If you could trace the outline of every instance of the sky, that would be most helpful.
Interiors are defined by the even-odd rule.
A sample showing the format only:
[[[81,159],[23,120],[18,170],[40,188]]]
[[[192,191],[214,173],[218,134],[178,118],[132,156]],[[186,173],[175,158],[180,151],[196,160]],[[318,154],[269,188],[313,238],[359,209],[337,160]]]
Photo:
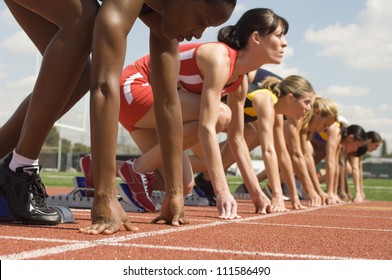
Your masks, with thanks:
[[[233,25],[246,10],[259,7],[271,8],[274,12],[287,19],[290,25],[289,31],[286,37],[288,44],[283,61],[280,65],[264,65],[263,67],[283,77],[294,74],[302,75],[311,82],[317,94],[334,100],[338,104],[339,112],[352,124],[361,125],[366,131],[375,130],[386,140],[388,152],[392,152],[392,90],[389,81],[392,77],[392,18],[390,14],[392,7],[392,0],[297,0],[293,1],[273,0],[238,0],[236,9],[230,19],[221,26],[207,29],[199,41],[205,42],[216,41],[217,30],[226,25]],[[0,1],[0,95],[2,99],[0,103],[0,126],[4,124],[27,94],[31,93],[41,60],[41,58],[36,49],[18,25],[4,3]],[[89,132],[88,93],[70,112],[59,121],[60,136],[72,141],[89,145],[90,141]],[[125,66],[148,52],[148,29],[138,20],[129,35]],[[126,131],[120,130],[118,139],[119,143],[131,143]]]

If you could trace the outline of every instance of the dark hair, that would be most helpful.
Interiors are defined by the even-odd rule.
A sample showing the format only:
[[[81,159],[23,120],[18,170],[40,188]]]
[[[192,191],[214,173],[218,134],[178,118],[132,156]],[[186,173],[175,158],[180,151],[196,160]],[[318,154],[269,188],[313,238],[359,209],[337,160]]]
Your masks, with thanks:
[[[368,149],[368,145],[366,144],[362,146],[360,146],[357,150],[357,151],[350,153],[349,156],[355,157],[359,157],[365,154],[366,152],[367,154]]]
[[[361,126],[353,124],[347,127],[341,125],[342,139],[342,143],[349,135],[353,135],[354,139],[354,140],[361,141],[367,141],[367,136],[365,131]]]
[[[271,9],[265,8],[256,8],[246,11],[241,17],[235,25],[227,26],[219,30],[218,37],[218,41],[226,44],[233,49],[240,50],[246,47],[249,38],[254,31],[257,31],[261,36],[265,36],[275,31],[281,23],[283,26],[283,32],[285,35],[288,31],[289,27],[287,20],[274,13]]]
[[[378,143],[382,142],[382,138],[379,133],[378,133],[374,131],[368,131],[366,134],[369,141],[370,139],[372,143]]]
[[[349,135],[353,135],[354,140],[361,141],[367,141],[367,136],[365,131],[361,126],[357,125],[354,124],[347,127],[341,123],[341,132],[342,136],[341,141],[342,143]],[[364,144],[357,149],[357,151],[349,153],[349,156],[357,157],[361,156],[366,153],[368,149],[368,145]]]
[[[208,3],[214,5],[221,5],[222,3],[223,2],[234,7],[236,6],[237,0],[204,0]]]

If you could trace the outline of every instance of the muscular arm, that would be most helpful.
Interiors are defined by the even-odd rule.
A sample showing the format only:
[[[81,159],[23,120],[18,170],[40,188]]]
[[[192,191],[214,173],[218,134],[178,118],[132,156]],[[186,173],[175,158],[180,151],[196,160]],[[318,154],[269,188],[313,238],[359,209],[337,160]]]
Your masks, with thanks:
[[[296,121],[288,116],[284,123],[284,133],[289,153],[291,155],[294,171],[303,185],[308,197],[310,206],[317,206],[321,204],[320,198],[317,194],[312,182],[301,144],[301,139],[300,135],[301,133],[300,129],[301,125],[301,121]]]
[[[254,96],[252,103],[258,117],[257,122],[257,126],[260,144],[261,145],[263,161],[264,161],[268,179],[268,181],[273,193],[272,204],[273,211],[281,211],[278,209],[285,209],[279,171],[278,161],[274,143],[274,131],[273,133],[275,118],[275,113],[274,104],[272,98],[265,94],[258,94]]]
[[[299,209],[303,208],[300,202],[297,191],[295,183],[293,166],[291,160],[290,156],[287,149],[286,142],[284,136],[284,124],[283,115],[276,115],[275,119],[274,128],[274,137],[278,160],[283,179],[286,182],[290,196],[291,201],[294,209]]]
[[[121,74],[125,56],[127,35],[137,17],[138,13],[143,1],[135,1],[131,6],[126,0],[118,1],[109,0],[104,3],[100,9],[97,16],[94,30],[92,55],[93,59],[91,95],[91,138],[94,181],[95,181],[95,196],[106,195],[107,187],[111,185],[110,191],[115,194],[115,176],[116,172],[115,161],[119,106],[119,79]]]
[[[330,196],[332,195],[336,195],[337,188],[337,184],[338,160],[340,142],[341,140],[340,129],[337,125],[333,125],[328,128],[328,138],[326,148],[325,167],[326,165],[326,180],[327,192]]]
[[[182,153],[183,149],[183,130],[181,108],[177,90],[177,78],[179,70],[178,43],[176,40],[169,40],[163,35],[162,28],[162,20],[160,14],[151,12],[140,16],[141,20],[150,27],[150,60],[151,78],[150,82],[153,89],[154,99],[154,108],[156,117],[158,135],[160,147],[162,160],[162,166],[165,183],[165,202],[162,207],[161,216],[154,220],[154,222],[161,218],[175,225],[187,222],[184,218],[183,185]]]
[[[198,137],[203,150],[204,157],[209,159],[207,162],[207,167],[212,184],[217,195],[224,193],[229,191],[226,178],[224,171],[220,153],[220,148],[217,139],[216,126],[218,119],[219,108],[221,91],[228,79],[229,73],[228,57],[224,50],[221,49],[221,46],[216,46],[212,45],[205,45],[199,48],[197,61],[200,69],[201,69],[204,77],[204,82],[201,97],[201,101],[199,117]]]
[[[311,179],[314,187],[319,196],[321,197],[323,205],[329,203],[329,197],[327,193],[322,190],[319,179],[317,174],[316,163],[314,159],[314,152],[313,147],[311,143],[312,142],[308,140],[308,136],[304,133],[301,133],[300,137],[301,139],[301,146],[304,153],[306,163],[308,172]]]
[[[355,195],[354,202],[363,202],[364,200],[363,194],[362,175],[362,170],[361,163],[362,159],[359,157],[351,157],[350,155],[349,159],[351,164],[352,170],[352,175],[355,191]]]
[[[162,33],[162,29],[161,24],[155,24],[160,22],[160,15],[153,13],[149,13],[140,17],[151,28],[150,36],[151,78],[150,82],[153,89],[154,97],[154,108],[156,117],[158,135],[162,153],[163,170],[165,182],[167,187],[166,194],[175,196],[178,194],[182,195],[182,169],[177,167],[182,166],[182,133],[183,135],[181,108],[177,91],[177,78],[179,70],[178,43],[176,40],[167,40]]]
[[[229,78],[230,64],[230,60],[227,54],[227,50],[224,46],[216,44],[206,44],[198,48],[197,58],[197,62],[204,78],[199,116],[198,136],[203,152],[204,158],[209,158],[206,162],[208,171],[217,199],[217,206],[220,218],[232,218],[237,215],[237,208],[236,203],[231,194],[227,181],[222,161],[219,144],[217,138],[216,126],[218,121],[221,92]]]
[[[92,225],[88,227],[79,229],[83,232],[93,234],[104,233],[108,234],[116,232],[123,224],[127,230],[137,229],[130,224],[124,210],[118,202],[116,194],[116,164],[115,160],[116,152],[119,105],[119,79],[121,74],[125,56],[127,35],[138,15],[143,1],[109,0],[104,2],[96,17],[93,36],[92,51],[91,102],[90,118],[91,124],[91,142],[93,174],[95,184],[94,203],[91,213],[92,219]]]
[[[242,85],[238,90],[229,94],[228,101],[228,105],[232,111],[232,120],[229,125],[227,130],[228,132],[228,138],[231,151],[239,168],[246,187],[251,196],[253,202],[256,208],[256,213],[267,213],[267,207],[270,203],[268,199],[261,190],[256,175],[254,171],[249,149],[244,137],[244,106],[247,89],[247,79],[244,78]]]

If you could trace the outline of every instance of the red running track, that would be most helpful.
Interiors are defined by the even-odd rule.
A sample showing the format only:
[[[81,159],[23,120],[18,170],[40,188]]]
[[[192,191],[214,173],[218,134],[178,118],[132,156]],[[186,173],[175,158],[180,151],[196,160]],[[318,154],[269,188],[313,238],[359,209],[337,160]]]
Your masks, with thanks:
[[[217,212],[215,207],[196,207],[186,206],[186,213],[190,221],[189,225],[174,227],[162,224],[149,224],[158,213],[129,213],[130,220],[140,228],[139,233],[131,233],[123,230],[113,235],[88,235],[79,233],[78,228],[90,224],[90,210],[74,210],[75,223],[55,226],[29,226],[17,224],[0,224],[0,260],[8,260],[49,260],[219,260],[356,260],[360,259],[371,260],[392,260],[392,202],[377,202],[371,201],[359,204],[346,204],[301,210],[293,210],[287,213],[261,215],[253,213],[254,208],[250,200],[238,200],[239,213],[243,218],[236,220],[220,220],[216,218]],[[48,194],[68,193],[70,189],[48,188]]]

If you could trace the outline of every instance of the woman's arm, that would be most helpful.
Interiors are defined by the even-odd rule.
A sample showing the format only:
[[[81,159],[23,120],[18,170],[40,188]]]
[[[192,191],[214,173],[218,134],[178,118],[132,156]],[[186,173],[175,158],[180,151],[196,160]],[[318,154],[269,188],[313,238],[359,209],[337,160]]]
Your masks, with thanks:
[[[165,200],[161,213],[161,218],[174,225],[177,225],[185,221],[183,205],[183,181],[182,158],[183,144],[182,139],[183,131],[181,109],[177,89],[177,78],[179,70],[178,43],[176,40],[169,40],[163,35],[162,31],[161,16],[156,13],[148,13],[139,17],[143,22],[150,27],[150,56],[151,78],[150,82],[153,89],[154,97],[154,108],[156,117],[158,135],[161,151],[165,151],[165,156],[162,157],[162,163],[163,175],[165,182]]]
[[[290,156],[288,152],[284,135],[284,122],[283,115],[276,115],[275,119],[274,128],[274,137],[277,154],[278,161],[282,176],[284,181],[287,185],[291,201],[294,209],[303,209],[306,208],[302,206],[299,198],[295,182],[295,178],[293,167]]]
[[[337,195],[337,183],[338,167],[339,169],[338,162],[339,150],[341,138],[341,134],[340,129],[337,125],[333,125],[328,128],[328,138],[326,148],[325,164],[326,170],[326,187],[328,195],[333,199],[332,202],[333,204],[338,202]]]
[[[288,150],[291,157],[295,174],[297,175],[305,190],[309,201],[309,206],[321,206],[321,198],[317,193],[313,185],[305,158],[302,148],[301,143],[301,121],[297,121],[292,118],[288,117],[287,118],[284,123],[284,134],[286,141]]]
[[[278,161],[274,143],[274,132],[275,112],[274,103],[271,97],[265,94],[256,94],[253,99],[252,103],[258,117],[257,120],[257,126],[260,144],[261,146],[263,159],[267,173],[269,185],[273,193],[272,202],[272,211],[286,211],[283,196],[279,171]]]
[[[313,185],[316,191],[321,198],[322,202],[321,202],[323,205],[328,204],[330,200],[328,194],[322,190],[320,184],[319,179],[317,175],[316,164],[314,160],[313,151],[313,147],[306,134],[307,133],[301,133],[300,137],[302,150],[304,154],[306,164],[309,175]]]
[[[355,202],[363,202],[365,198],[363,196],[363,189],[362,182],[361,163],[362,159],[359,157],[354,157],[350,156],[349,159],[351,164],[352,170],[352,175],[355,191],[354,203]]]
[[[198,136],[203,152],[204,158],[209,158],[206,162],[208,171],[217,199],[217,206],[220,218],[233,218],[237,217],[237,205],[235,200],[230,191],[227,181],[222,161],[217,135],[216,126],[218,122],[221,92],[229,78],[230,66],[230,60],[227,53],[227,49],[223,46],[219,44],[207,44],[200,46],[197,52],[197,62],[200,70],[204,78],[203,89],[201,95],[201,100],[199,117]]]
[[[228,126],[227,130],[228,134],[228,139],[232,155],[239,168],[244,181],[244,183],[249,193],[256,208],[256,213],[263,213],[270,212],[269,206],[270,202],[269,200],[261,190],[256,175],[254,171],[249,149],[244,136],[244,106],[248,84],[246,77],[244,77],[242,84],[237,90],[229,94],[227,103],[232,112],[232,120]]]
[[[81,229],[82,232],[95,234],[104,233],[110,234],[115,232],[123,225],[128,229],[133,229],[125,212],[117,201],[115,183],[116,169],[115,158],[116,152],[119,105],[119,81],[125,57],[127,36],[140,11],[143,1],[120,1],[108,0],[101,6],[95,20],[92,44],[91,104],[90,116],[91,128],[91,145],[94,183],[95,181],[94,204],[92,210],[92,225]]]

